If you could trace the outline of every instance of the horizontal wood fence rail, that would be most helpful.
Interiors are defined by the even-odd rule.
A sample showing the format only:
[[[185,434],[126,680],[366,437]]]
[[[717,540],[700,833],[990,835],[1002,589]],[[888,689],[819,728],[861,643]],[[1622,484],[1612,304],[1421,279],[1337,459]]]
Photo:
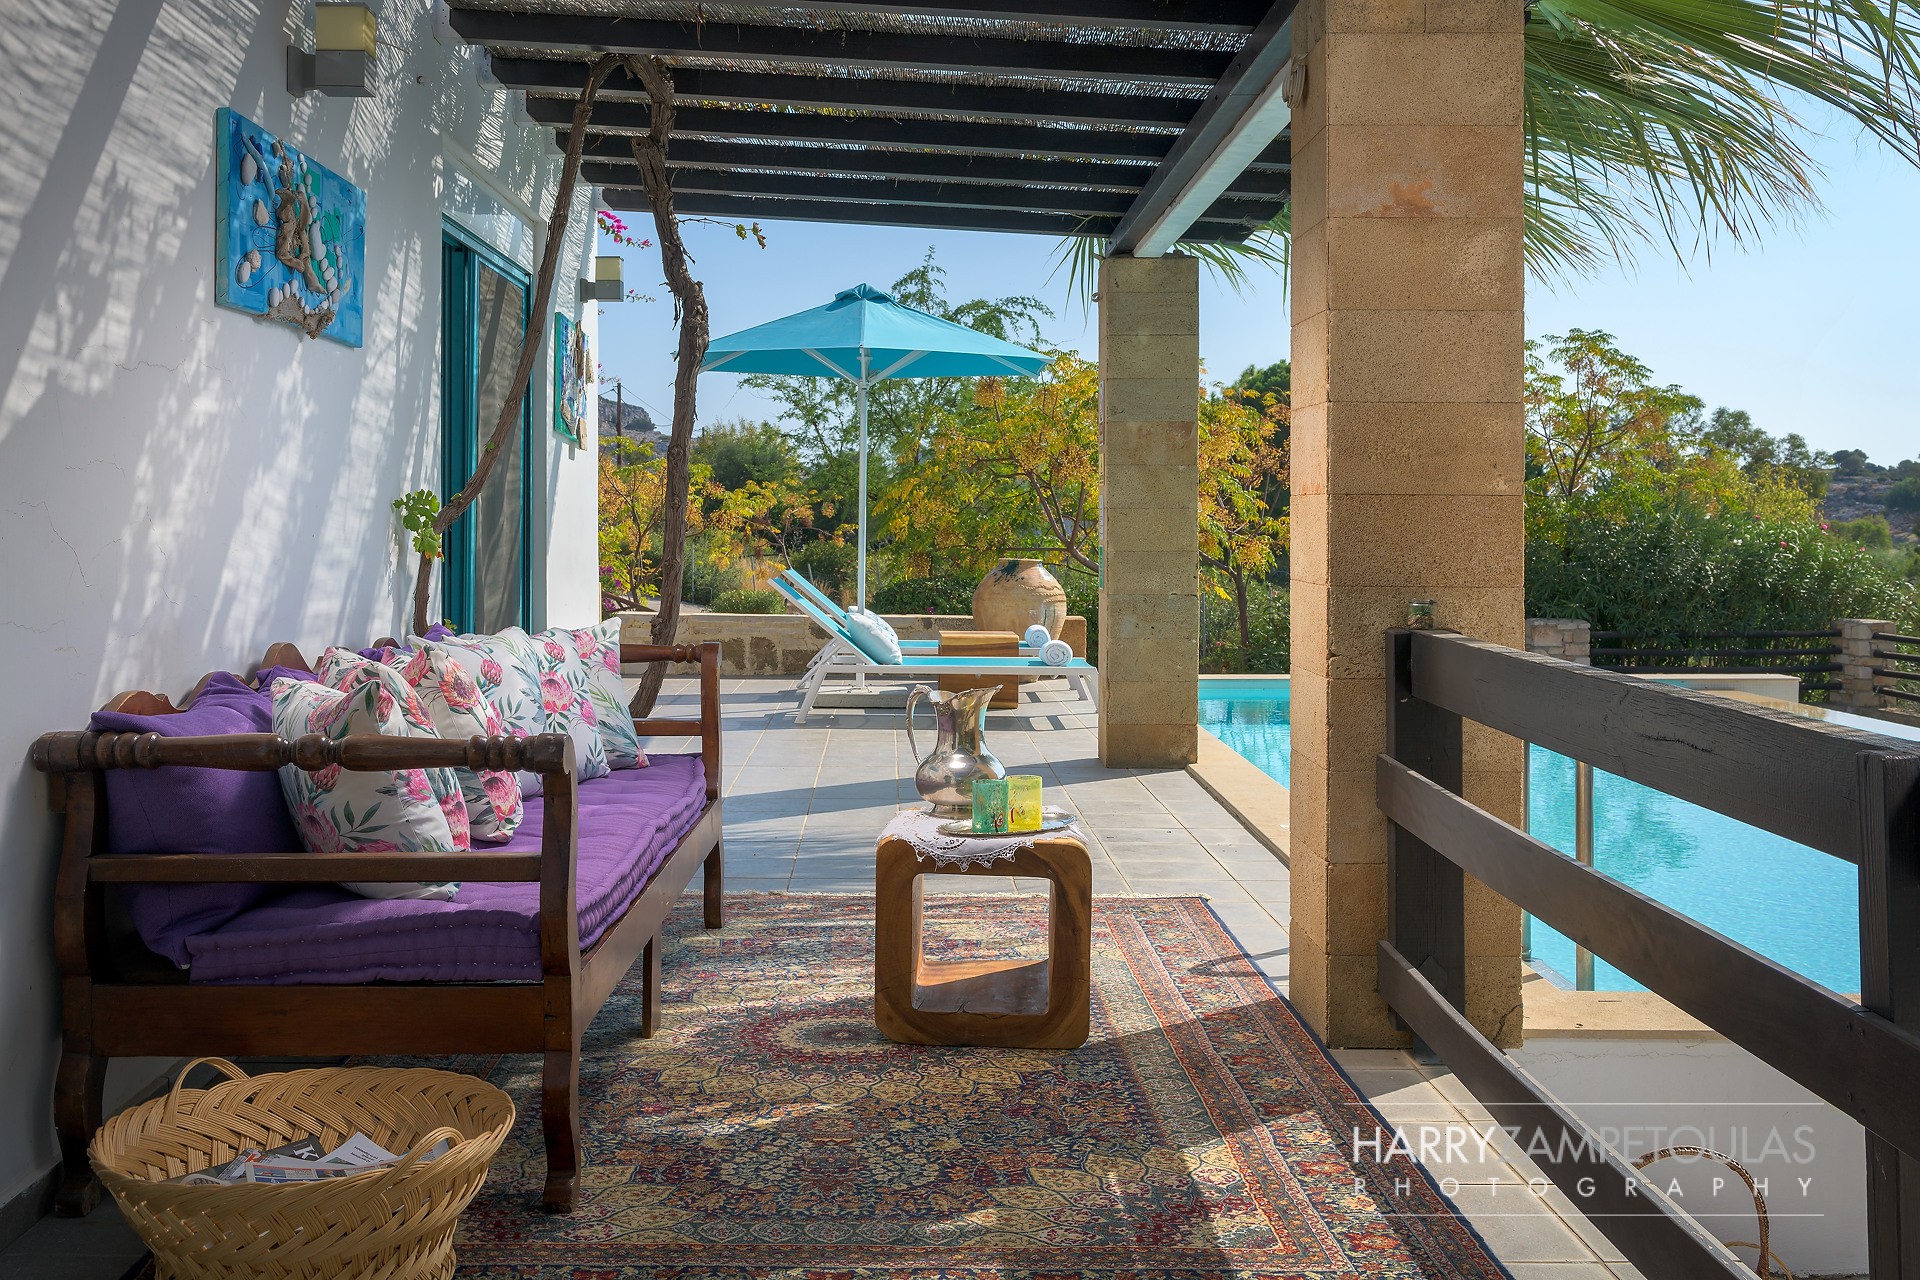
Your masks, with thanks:
[[[1752,1271],[1693,1220],[1678,1211],[1656,1185],[1606,1146],[1534,1078],[1486,1040],[1407,959],[1385,940],[1379,943],[1379,986],[1384,998],[1502,1126],[1540,1133],[1532,1159],[1559,1187],[1591,1187],[1583,1201],[1589,1213],[1605,1222],[1605,1234],[1630,1258],[1653,1257],[1654,1264],[1639,1264],[1648,1280],[1751,1280]]]
[[[1498,1118],[1518,1115],[1539,1128],[1556,1154],[1541,1169],[1600,1219],[1596,1224],[1648,1277],[1728,1276],[1731,1255],[1659,1196],[1647,1196],[1618,1157],[1465,1020],[1466,927],[1461,884],[1474,877],[1852,1117],[1867,1129],[1869,1252],[1873,1280],[1920,1277],[1920,1092],[1920,944],[1920,748],[1904,741],[1439,632],[1388,633],[1387,752],[1376,763],[1377,804],[1389,821],[1388,934],[1377,955],[1380,990],[1397,1016],[1446,1061]],[[1857,1005],[1528,835],[1461,798],[1462,722],[1467,719],[1802,843],[1859,866],[1862,1002]],[[1572,1157],[1560,1149],[1567,1136],[1580,1139]]]

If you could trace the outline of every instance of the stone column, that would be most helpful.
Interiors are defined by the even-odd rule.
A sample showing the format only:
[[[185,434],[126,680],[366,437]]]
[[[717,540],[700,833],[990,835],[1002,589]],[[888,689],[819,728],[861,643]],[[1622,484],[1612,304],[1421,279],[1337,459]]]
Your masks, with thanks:
[[[1591,623],[1581,620],[1530,618],[1526,620],[1527,636],[1526,648],[1531,652],[1585,665],[1591,665]]]
[[[1102,763],[1114,767],[1179,767],[1196,760],[1198,739],[1198,422],[1199,377],[1197,260],[1178,254],[1155,259],[1107,258],[1099,277],[1102,548],[1099,643],[1099,750]]]
[[[1524,645],[1523,518],[1522,3],[1502,0],[1304,0],[1295,14],[1295,51],[1306,59],[1305,89],[1293,112],[1292,885],[1292,1000],[1332,1046],[1404,1045],[1376,989],[1376,941],[1386,933],[1386,825],[1375,804],[1375,755],[1384,748],[1384,631],[1404,623],[1409,599],[1433,598],[1437,626],[1517,647]],[[1467,1016],[1500,1044],[1519,1043],[1520,912],[1470,881],[1467,887]],[[1521,744],[1468,726],[1464,779],[1468,798],[1517,824],[1523,806]]]
[[[1884,702],[1879,690],[1883,680],[1872,673],[1880,661],[1873,656],[1873,633],[1895,630],[1891,620],[1843,619],[1836,624],[1840,634],[1838,648],[1841,671],[1841,687],[1830,693],[1830,705],[1839,708],[1879,710]]]

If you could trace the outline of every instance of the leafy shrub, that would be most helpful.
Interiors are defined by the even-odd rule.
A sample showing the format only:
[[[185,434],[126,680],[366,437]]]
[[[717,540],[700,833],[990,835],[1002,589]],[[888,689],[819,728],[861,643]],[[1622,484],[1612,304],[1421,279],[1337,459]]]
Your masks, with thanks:
[[[780,614],[785,612],[787,602],[777,591],[748,588],[738,588],[723,592],[713,598],[710,607],[714,612],[741,614]]]
[[[1598,630],[1623,630],[1642,643],[1679,643],[1684,637],[1708,631],[1821,629],[1842,617],[1878,617],[1909,623],[1920,613],[1920,596],[1871,551],[1823,532],[1816,520],[1769,517],[1709,508],[1680,489],[1624,508],[1600,498],[1565,501],[1531,495],[1526,560],[1527,610],[1530,616],[1586,619]]]
[[[1885,509],[1890,512],[1911,515],[1920,513],[1920,474],[1915,474],[1899,481],[1890,487],[1884,499]]]
[[[1266,583],[1248,583],[1249,644],[1242,650],[1237,608],[1229,587],[1215,592],[1210,582],[1203,582],[1201,600],[1201,670],[1212,674],[1282,674],[1290,672],[1290,597],[1287,588]]]
[[[977,580],[965,575],[952,573],[937,573],[922,577],[902,579],[889,583],[874,594],[872,608],[882,614],[971,614],[972,596]]]
[[[791,567],[805,576],[816,586],[829,595],[850,594],[855,581],[857,564],[856,547],[838,542],[815,541],[803,545],[792,552],[789,563]]]
[[[1892,551],[1891,527],[1885,517],[1878,515],[1870,515],[1855,520],[1833,522],[1829,527],[1829,531],[1837,536],[1872,550]]]
[[[1099,664],[1099,583],[1097,577],[1090,573],[1069,571],[1060,577],[1067,596],[1069,614],[1086,618],[1086,660],[1097,668]]]

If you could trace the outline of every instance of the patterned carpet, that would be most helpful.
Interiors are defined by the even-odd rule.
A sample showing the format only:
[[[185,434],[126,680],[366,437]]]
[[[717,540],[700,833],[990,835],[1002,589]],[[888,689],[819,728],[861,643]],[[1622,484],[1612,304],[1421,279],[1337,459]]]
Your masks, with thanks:
[[[1084,1048],[1066,1052],[908,1047],[883,1040],[871,1022],[872,903],[859,897],[749,895],[730,900],[730,925],[714,935],[699,930],[696,911],[680,912],[665,959],[664,1031],[651,1042],[630,1038],[638,1004],[618,993],[593,1025],[582,1075],[589,1160],[577,1213],[563,1219],[536,1213],[543,1168],[536,1110],[538,1062],[527,1056],[462,1061],[514,1095],[521,1118],[463,1226],[460,1275],[478,1280],[744,1280],[748,1277],[979,1280],[1199,1280],[1203,1277],[1492,1277],[1503,1273],[1417,1173],[1395,1194],[1410,1165],[1352,1164],[1352,1131],[1379,1123],[1200,899],[1100,899],[1094,928],[1094,1036]],[[1004,898],[929,899],[930,953],[1003,953],[1019,935]]]

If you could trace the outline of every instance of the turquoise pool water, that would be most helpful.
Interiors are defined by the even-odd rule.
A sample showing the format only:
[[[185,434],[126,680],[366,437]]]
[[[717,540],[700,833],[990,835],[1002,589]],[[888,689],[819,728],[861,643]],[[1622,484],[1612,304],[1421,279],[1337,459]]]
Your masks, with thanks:
[[[1857,882],[1855,870],[1847,863],[1716,813],[1598,771],[1595,780],[1595,867],[1833,990],[1851,993],[1859,990]],[[1290,691],[1285,681],[1203,680],[1200,701],[1202,725],[1283,785],[1290,778]],[[1574,764],[1569,758],[1536,749],[1529,751],[1529,829],[1541,840],[1570,855],[1574,848]],[[1536,966],[1569,985],[1575,967],[1572,941],[1537,921],[1528,920],[1529,945]],[[1598,990],[1638,990],[1640,986],[1601,959],[1595,963]],[[1833,719],[1898,736],[1920,736],[1884,722],[1834,714]]]
[[[1290,781],[1290,682],[1283,680],[1207,678],[1200,682],[1199,716],[1201,725],[1246,759],[1286,786]]]

